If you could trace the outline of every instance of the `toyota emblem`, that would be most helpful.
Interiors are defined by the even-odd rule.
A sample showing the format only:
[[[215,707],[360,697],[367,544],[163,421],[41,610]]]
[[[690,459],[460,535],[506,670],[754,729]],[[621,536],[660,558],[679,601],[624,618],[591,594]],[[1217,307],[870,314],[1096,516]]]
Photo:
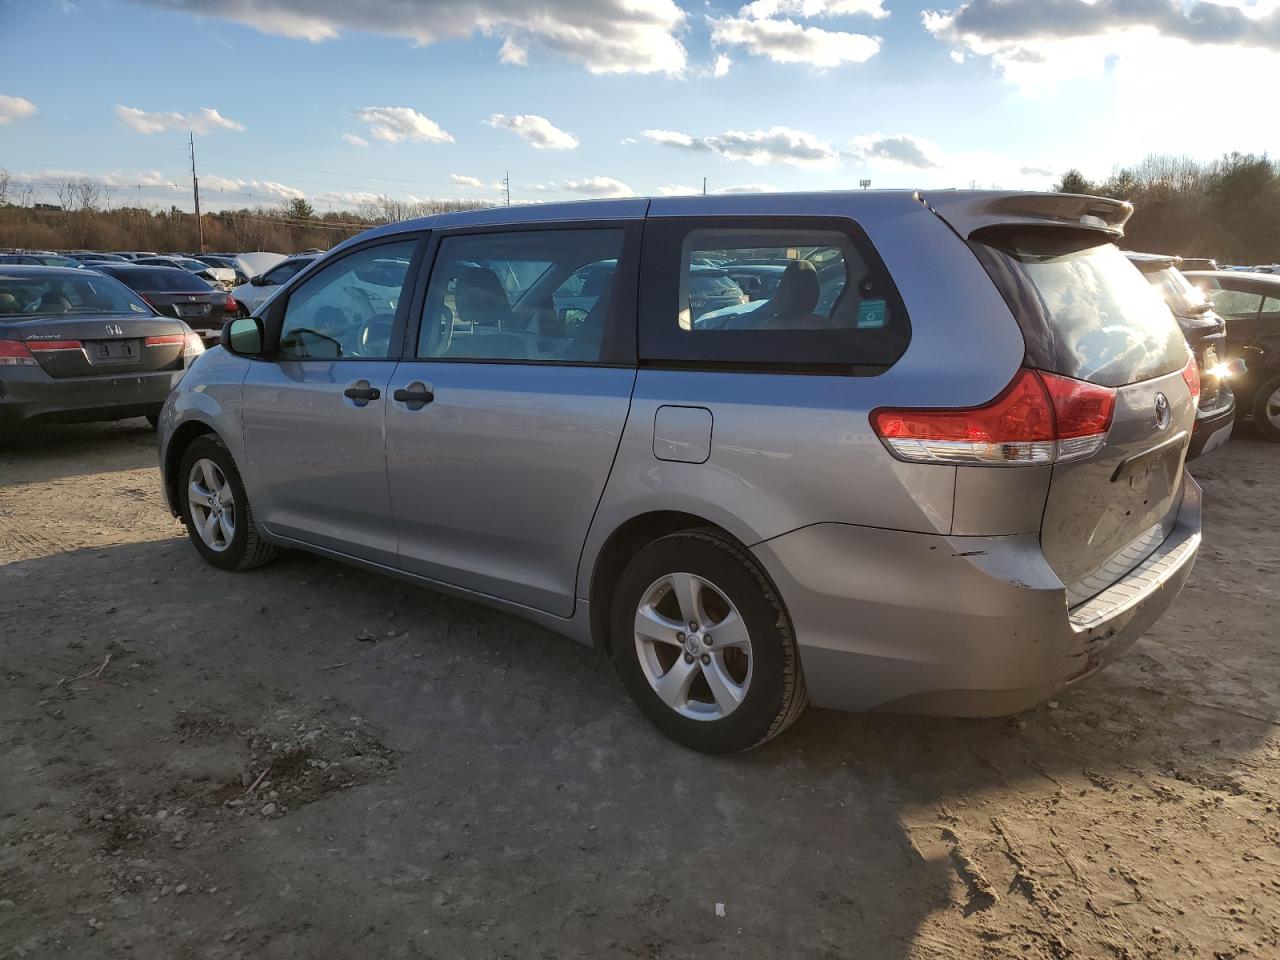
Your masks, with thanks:
[[[1171,410],[1169,402],[1166,396],[1162,393],[1157,393],[1155,399],[1155,413],[1156,425],[1158,429],[1163,430],[1167,428],[1171,420]]]

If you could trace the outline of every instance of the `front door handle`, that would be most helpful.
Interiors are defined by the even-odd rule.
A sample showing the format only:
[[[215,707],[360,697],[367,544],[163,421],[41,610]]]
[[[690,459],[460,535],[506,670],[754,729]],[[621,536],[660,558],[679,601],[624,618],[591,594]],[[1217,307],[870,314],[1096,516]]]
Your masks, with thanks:
[[[367,380],[361,380],[344,390],[344,396],[354,401],[357,406],[365,406],[371,401],[378,400],[381,394],[379,389],[370,385]]]
[[[432,389],[421,382],[412,382],[407,387],[396,389],[393,393],[393,401],[404,403],[409,410],[417,410],[434,400],[434,393]]]

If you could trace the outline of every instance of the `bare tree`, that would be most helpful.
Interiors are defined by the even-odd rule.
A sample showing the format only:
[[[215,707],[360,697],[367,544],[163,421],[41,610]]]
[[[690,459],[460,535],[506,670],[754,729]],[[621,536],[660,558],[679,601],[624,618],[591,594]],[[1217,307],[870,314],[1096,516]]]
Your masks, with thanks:
[[[101,191],[99,184],[90,178],[84,177],[74,183],[74,199],[77,209],[84,211],[91,211],[96,210],[100,199]]]
[[[0,167],[0,206],[4,206],[8,204],[12,183],[10,175],[6,170]]]

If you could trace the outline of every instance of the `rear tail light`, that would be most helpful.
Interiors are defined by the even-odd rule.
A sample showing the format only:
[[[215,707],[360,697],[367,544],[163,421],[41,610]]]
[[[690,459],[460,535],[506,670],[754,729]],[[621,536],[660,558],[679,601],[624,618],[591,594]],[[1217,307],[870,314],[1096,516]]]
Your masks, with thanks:
[[[1200,377],[1199,371],[1195,357],[1191,356],[1182,371],[1182,376],[1190,391],[1194,404],[1198,405],[1201,390]]]
[[[33,352],[82,351],[84,347],[80,340],[51,340],[49,341],[29,341],[26,345],[29,350]]]
[[[185,336],[179,332],[179,334],[148,336],[145,340],[145,345],[148,347],[179,345],[185,343]]]
[[[1041,464],[1077,460],[1091,455],[1103,446],[1113,418],[1116,390],[1024,367],[998,396],[980,407],[961,409],[876,409],[871,415],[872,428],[895,456],[911,462],[998,465]]]
[[[204,344],[199,335],[193,332],[185,334],[183,354],[185,359],[189,360],[203,353],[205,350]]]
[[[0,366],[34,366],[38,363],[25,345],[20,342],[0,340]]]
[[[237,314],[239,310],[238,304],[233,296],[229,292],[228,294],[223,308],[225,312],[232,314]]]

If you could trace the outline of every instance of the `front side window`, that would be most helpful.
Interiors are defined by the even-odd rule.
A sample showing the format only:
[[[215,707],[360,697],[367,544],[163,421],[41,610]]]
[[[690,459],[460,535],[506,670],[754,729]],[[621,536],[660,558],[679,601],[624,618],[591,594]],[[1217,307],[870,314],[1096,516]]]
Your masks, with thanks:
[[[1253,317],[1257,315],[1262,301],[1262,296],[1256,293],[1234,290],[1219,289],[1210,291],[1211,296],[1215,310],[1225,318],[1242,317]]]
[[[416,356],[423,359],[601,362],[607,336],[614,326],[614,291],[625,235],[622,229],[583,229],[538,230],[453,236],[441,239],[427,290]]]
[[[692,219],[681,232],[675,224],[662,224],[653,233],[654,247],[645,247],[656,255],[652,296],[643,303],[642,349],[648,359],[762,365],[786,364],[839,369],[832,372],[879,372],[899,359],[910,337],[910,325],[900,298],[888,274],[866,240],[850,223],[825,218],[780,222],[776,225],[704,226]]]
[[[414,239],[367,248],[347,255],[307,278],[290,295],[286,305],[277,356],[283,360],[381,359],[389,356],[392,331],[401,293],[416,244]]]

